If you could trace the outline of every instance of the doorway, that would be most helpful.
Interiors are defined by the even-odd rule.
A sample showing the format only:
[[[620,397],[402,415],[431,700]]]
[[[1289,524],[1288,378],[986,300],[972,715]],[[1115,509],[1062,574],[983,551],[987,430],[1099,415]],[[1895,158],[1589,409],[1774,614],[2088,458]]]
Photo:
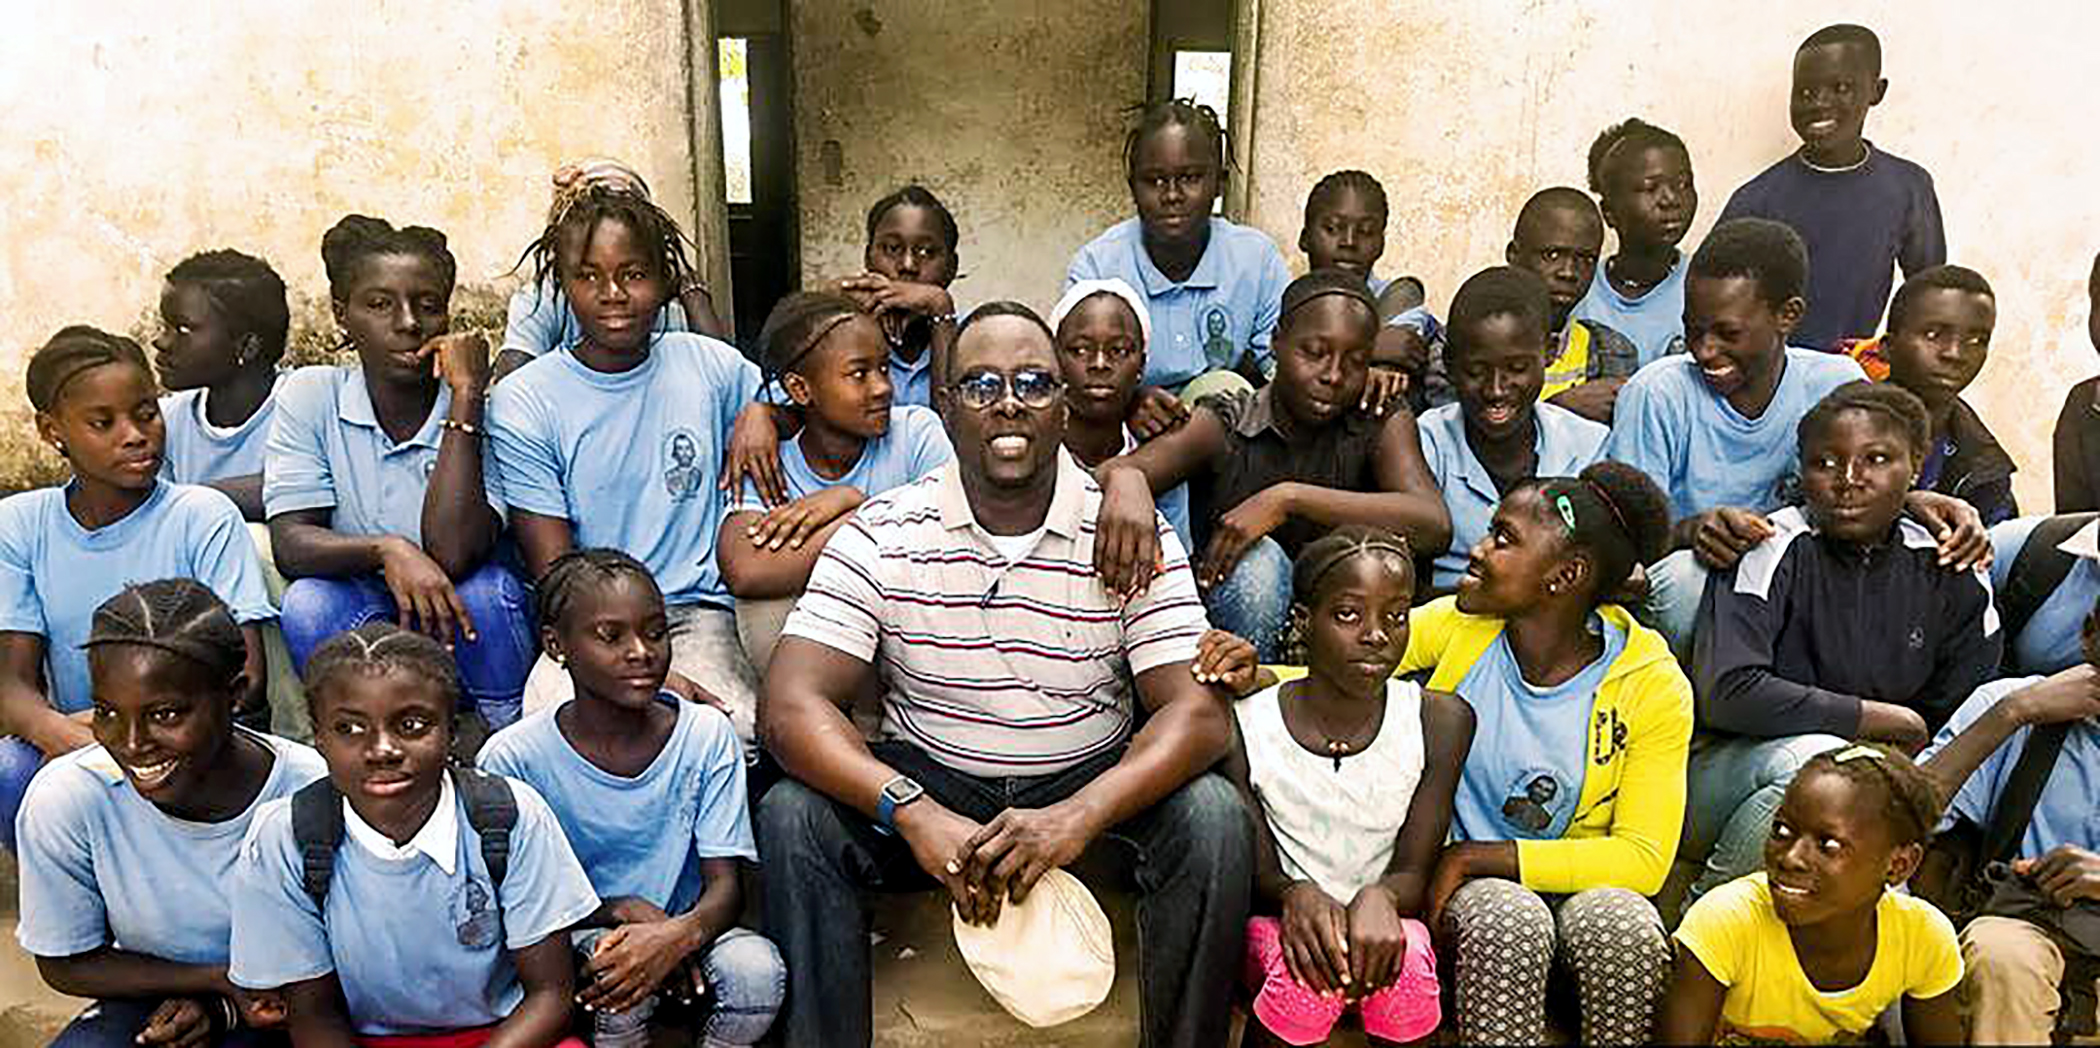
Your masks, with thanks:
[[[758,332],[772,306],[799,286],[799,238],[795,184],[792,117],[792,67],[784,0],[745,0],[722,4],[717,13],[717,57],[727,217],[736,340],[748,356],[756,356]]]

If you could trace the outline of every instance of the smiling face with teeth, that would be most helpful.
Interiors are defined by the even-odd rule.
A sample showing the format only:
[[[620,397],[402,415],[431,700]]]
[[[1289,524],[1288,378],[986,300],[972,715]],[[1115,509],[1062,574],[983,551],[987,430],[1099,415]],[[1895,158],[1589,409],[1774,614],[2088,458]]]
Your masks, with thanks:
[[[1068,409],[1062,394],[1046,407],[1032,408],[1022,404],[1010,387],[1015,376],[1027,371],[1046,373],[1054,382],[1062,370],[1048,329],[1031,316],[995,314],[973,319],[955,341],[945,376],[952,381],[985,374],[1001,375],[1008,381],[1007,393],[980,410],[963,403],[948,381],[936,391],[970,505],[981,524],[994,529],[1005,519],[1024,523],[1019,534],[1039,525],[1055,492],[1056,459],[1063,441]]]
[[[1493,442],[1531,431],[1534,421],[1535,406],[1544,383],[1545,334],[1541,324],[1512,313],[1497,313],[1468,323],[1464,332],[1454,329],[1446,351],[1450,379],[1468,431]]]
[[[1843,166],[1863,160],[1863,131],[1869,109],[1883,99],[1888,88],[1867,48],[1857,43],[1828,43],[1800,49],[1794,60],[1790,98],[1790,123],[1803,143],[1803,153],[1809,161],[1825,166]]]
[[[90,649],[89,660],[93,684],[92,729],[97,742],[107,750],[138,794],[173,816],[200,821],[224,817],[245,805],[227,803],[228,789],[239,776],[223,774],[235,742],[230,711],[242,681],[213,681],[201,664],[156,648],[137,644],[100,644]]]
[[[1828,764],[1809,765],[1798,774],[1786,792],[1765,845],[1763,858],[1775,910],[1783,923],[1798,930],[1837,919],[1871,915],[1872,907],[1888,887],[1906,881],[1922,857],[1922,844],[1897,842],[1892,820],[1885,816],[1891,803],[1884,784],[1870,784],[1835,771]]]

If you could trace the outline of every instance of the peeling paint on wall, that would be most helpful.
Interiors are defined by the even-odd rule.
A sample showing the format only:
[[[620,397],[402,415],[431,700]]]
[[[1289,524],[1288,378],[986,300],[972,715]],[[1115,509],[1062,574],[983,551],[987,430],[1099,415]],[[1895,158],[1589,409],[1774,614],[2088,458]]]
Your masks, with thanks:
[[[2021,465],[2017,493],[2030,512],[2052,507],[2048,435],[2067,385],[2100,369],[2085,332],[2085,283],[2100,237],[2100,154],[2080,129],[2093,123],[2083,108],[2100,88],[2088,51],[2100,34],[2100,7],[2080,0],[2042,0],[2008,9],[1949,0],[1666,4],[1630,0],[1493,0],[1464,4],[1362,0],[1264,0],[1251,219],[1284,245],[1295,244],[1306,192],[1324,172],[1363,167],[1385,183],[1392,209],[1383,271],[1424,276],[1440,309],[1468,273],[1500,261],[1516,210],[1532,191],[1553,184],[1584,186],[1586,149],[1603,126],[1636,114],[1681,133],[1692,150],[1702,204],[1686,249],[1696,245],[1735,187],[1796,146],[1784,108],[1794,48],[1813,29],[1838,20],[1868,24],[1882,37],[1889,94],[1868,120],[1870,139],[1929,168],[1935,178],[1954,260],[1985,273],[2000,295],[1992,359],[1969,396]]]

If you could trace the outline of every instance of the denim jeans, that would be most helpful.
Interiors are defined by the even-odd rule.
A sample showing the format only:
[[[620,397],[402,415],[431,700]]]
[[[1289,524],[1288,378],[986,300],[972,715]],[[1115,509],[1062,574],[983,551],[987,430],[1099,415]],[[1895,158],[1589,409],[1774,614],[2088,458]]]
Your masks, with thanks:
[[[507,567],[491,559],[454,585],[475,627],[477,640],[459,639],[454,650],[465,697],[494,730],[517,720],[525,682],[538,650],[531,594],[520,577]],[[280,623],[292,660],[302,673],[313,652],[327,639],[376,620],[396,618],[398,611],[385,582],[375,575],[334,578],[310,577],[291,581],[281,602]]]
[[[722,932],[707,948],[698,961],[705,984],[706,1017],[696,1032],[703,1047],[756,1045],[772,1025],[786,991],[786,975],[779,951],[769,939],[747,929],[733,927]],[[580,965],[595,951],[598,940],[612,929],[594,928],[572,934],[571,941]]]
[[[1688,764],[1687,820],[1679,855],[1704,861],[1704,868],[1687,892],[1687,905],[1715,887],[1763,868],[1762,850],[1777,810],[1794,775],[1811,757],[1845,745],[1845,740],[1832,735],[1812,734],[1766,738],[1699,734],[1694,736]]]
[[[1240,636],[1254,645],[1261,663],[1276,663],[1283,659],[1283,634],[1289,620],[1292,597],[1292,561],[1273,538],[1263,537],[1248,548],[1229,576],[1206,593],[1204,602],[1213,626]]]
[[[1095,841],[1116,846],[1138,894],[1141,1043],[1146,1048],[1214,1048],[1227,1042],[1233,988],[1238,971],[1252,875],[1252,826],[1236,791],[1217,774],[1204,774]],[[923,891],[940,886],[920,869],[902,838],[883,834],[863,815],[792,779],[771,788],[759,806],[757,826],[767,923],[788,967],[789,987],[784,1027],[787,1048],[854,1048],[871,1044],[872,1028],[868,925],[861,891]],[[908,743],[883,741],[871,747],[878,759],[921,783],[928,796],[968,819],[987,821],[1006,808],[1041,808],[1070,797],[1122,757],[1119,750],[1061,772],[1037,777],[978,778],[949,769]]]
[[[671,668],[722,700],[728,707],[732,724],[745,747],[747,760],[756,756],[756,717],[759,683],[739,636],[737,618],[733,611],[704,605],[688,604],[668,608]],[[523,711],[528,714],[566,702],[574,693],[574,685],[566,670],[544,655],[532,667],[524,689]]]
[[[138,1035],[163,1001],[157,998],[100,1000],[93,1003],[60,1032],[51,1044],[51,1048],[136,1048]],[[206,1042],[216,1048],[283,1048],[291,1043],[282,1031],[265,1032],[246,1029],[239,1029]],[[206,1008],[219,1008],[215,1002]]]
[[[1650,592],[1638,618],[1662,635],[1672,651],[1689,670],[1698,613],[1710,573],[1690,550],[1677,550],[1645,568]]]
[[[44,761],[43,752],[17,736],[0,737],[0,843],[9,853],[15,850],[15,820],[28,786]]]

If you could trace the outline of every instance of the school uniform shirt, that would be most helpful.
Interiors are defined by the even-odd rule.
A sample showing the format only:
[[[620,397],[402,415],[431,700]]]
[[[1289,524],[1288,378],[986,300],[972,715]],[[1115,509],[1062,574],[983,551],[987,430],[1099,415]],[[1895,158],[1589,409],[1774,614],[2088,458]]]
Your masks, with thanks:
[[[441,382],[430,412],[416,434],[396,444],[379,424],[363,373],[356,365],[318,365],[297,369],[279,386],[277,411],[267,443],[262,493],[267,517],[305,510],[330,509],[330,530],[347,535],[398,535],[420,545],[422,512],[429,477],[435,468],[451,398],[450,388]],[[506,511],[499,480],[483,452],[485,500],[500,515]]]
[[[1874,148],[1869,141],[1864,163],[1841,171],[1813,168],[1797,150],[1735,190],[1718,221],[1751,216],[1781,221],[1801,235],[1809,254],[1807,309],[1794,334],[1803,345],[1827,350],[1846,337],[1869,337],[1877,332],[1890,298],[1896,264],[1907,276],[1946,262],[1947,249],[1939,207],[1930,174],[1918,164]]]
[[[1684,288],[1687,259],[1680,251],[1670,270],[1658,284],[1637,296],[1624,296],[1609,281],[1606,264],[1596,265],[1589,289],[1570,312],[1571,320],[1595,321],[1618,332],[1634,344],[1642,368],[1669,355],[1683,354],[1684,348],[1683,318]]]
[[[1875,947],[1866,977],[1854,986],[1829,992],[1816,987],[1802,968],[1787,927],[1776,914],[1767,873],[1758,872],[1720,886],[1691,904],[1674,936],[1726,990],[1714,1044],[1846,1044],[1859,1041],[1884,1011],[1904,998],[1933,999],[1953,989],[1962,980],[1963,966],[1955,930],[1948,918],[1929,902],[1897,891],[1884,891],[1875,905]]]
[[[1363,888],[1384,878],[1423,770],[1424,756],[1420,686],[1390,678],[1376,736],[1367,747],[1340,760],[1310,752],[1292,736],[1283,716],[1282,683],[1239,701],[1235,707],[1252,785],[1260,798],[1260,811],[1251,813],[1267,821],[1284,875],[1293,879],[1311,880],[1332,898],[1347,905]]]
[[[524,993],[511,956],[594,913],[600,902],[544,800],[527,784],[511,780],[519,817],[510,834],[509,866],[501,888],[492,888],[479,840],[448,773],[434,814],[406,845],[396,846],[344,804],[344,828],[324,909],[304,889],[301,854],[294,836],[290,800],[274,801],[258,812],[235,865],[234,886],[242,904],[235,910],[229,979],[246,990],[268,990],[334,973],[339,979],[353,1032],[360,1036],[430,1035],[502,1022],[522,1001]]]
[[[2010,658],[2008,665],[2022,673],[2049,674],[2084,662],[2081,637],[2083,622],[2100,596],[2100,522],[2088,523],[2057,547],[2075,556],[2069,571],[2053,591],[2044,598],[2017,635],[2003,638]],[[2004,521],[1988,529],[1994,551],[1990,569],[1994,592],[2003,592],[2010,582],[2012,567],[2037,526],[2048,517],[2033,516]]]
[[[327,773],[318,753],[294,741],[234,728],[270,750],[273,763],[254,801],[236,816],[216,822],[194,822],[166,814],[132,788],[116,761],[102,746],[91,746],[54,758],[31,781],[17,820],[17,854],[20,864],[20,917],[17,941],[33,956],[59,958],[80,955],[107,945],[181,964],[222,965],[228,962],[232,920],[229,879],[243,839],[256,813],[267,803],[288,796]]]
[[[690,910],[705,888],[698,863],[705,858],[757,859],[747,805],[743,750],[727,716],[712,707],[682,701],[666,692],[659,699],[676,711],[675,725],[659,754],[636,776],[610,774],[584,757],[567,740],[556,721],[557,707],[540,711],[494,734],[476,759],[480,769],[529,783],[547,802],[600,898],[639,897],[676,916]]]
[[[892,406],[889,427],[883,435],[866,442],[858,461],[838,479],[824,478],[808,464],[799,435],[780,442],[779,455],[789,500],[800,499],[833,487],[852,486],[868,498],[926,475],[955,457],[941,418],[929,408],[913,406]],[[762,514],[768,511],[755,486],[746,479],[731,513],[749,512]]]
[[[1011,556],[974,518],[956,464],[867,501],[828,541],[782,631],[829,647],[875,666],[885,687],[882,735],[912,744],[943,764],[972,776],[1047,775],[1123,746],[1136,714],[1135,677],[1147,670],[1194,659],[1198,639],[1208,626],[1185,551],[1165,519],[1154,513],[1164,566],[1145,594],[1126,603],[1107,592],[1093,569],[1092,543],[1102,493],[1094,479],[1060,448],[1055,489],[1041,532],[1020,537]]]
[[[275,412],[277,391],[283,387],[287,373],[278,373],[271,394],[247,420],[232,428],[215,427],[206,416],[209,389],[202,388],[165,394],[159,401],[165,428],[164,454],[161,478],[175,483],[206,484],[225,479],[263,474],[265,451]]]
[[[1452,538],[1448,549],[1435,555],[1432,584],[1439,589],[1452,589],[1464,575],[1472,546],[1484,537],[1501,494],[1487,468],[1481,464],[1466,438],[1463,414],[1458,403],[1432,409],[1416,420],[1424,458],[1441,491],[1452,522]],[[1534,406],[1534,447],[1538,461],[1535,477],[1572,477],[1596,461],[1609,432],[1605,426],[1552,404],[1540,403]]]
[[[1589,624],[1604,640],[1604,652],[1595,662],[1558,687],[1538,688],[1523,680],[1504,636],[1505,620],[1462,613],[1451,596],[1418,607],[1411,617],[1407,649],[1398,673],[1431,670],[1426,688],[1457,693],[1475,709],[1478,727],[1455,798],[1452,833],[1455,840],[1515,840],[1521,884],[1537,892],[1562,894],[1615,885],[1649,896],[1659,890],[1675,855],[1683,823],[1692,711],[1691,687],[1662,638],[1613,604],[1598,607]]]
[[[1628,463],[1646,472],[1668,494],[1673,520],[1730,506],[1767,514],[1779,506],[1798,471],[1798,423],[1832,389],[1865,377],[1856,362],[1847,357],[1787,346],[1782,374],[1772,398],[1760,417],[1746,418],[1707,385],[1691,356],[1681,353],[1644,366],[1620,391],[1602,458]]]
[[[1712,574],[1701,603],[1692,657],[1700,727],[1756,738],[1821,732],[1851,738],[1858,729],[1862,699],[1911,707],[1936,729],[1977,686],[1997,676],[2002,647],[1989,575],[1984,570],[1954,571],[1939,567],[1936,541],[1921,524],[1900,517],[1887,543],[1866,550],[1823,537],[1799,507],[1771,515],[1775,534],[1745,554],[1734,568]]]
[[[505,333],[501,349],[538,357],[554,350],[568,348],[582,339],[582,327],[566,295],[556,283],[531,280],[515,290],[508,301]],[[657,334],[690,331],[690,324],[680,301],[674,295],[657,311],[652,330]]]
[[[2088,718],[2073,723],[2038,796],[2031,821],[2021,839],[2017,856],[2035,858],[2062,844],[2100,851],[2100,822],[2094,818],[2094,796],[2100,796],[2100,724]],[[1984,760],[1957,791],[1937,829],[1943,832],[1959,818],[1980,828],[1988,826],[2010,780],[2014,768],[2033,730],[2031,726],[2021,726]],[[1977,689],[1941,728],[1918,760],[1927,762],[2006,697],[2047,678],[2040,676],[1996,680]]]
[[[1599,322],[1571,319],[1561,331],[1552,336],[1548,346],[1549,358],[1539,399],[1544,402],[1585,382],[1601,378],[1629,378],[1640,366],[1639,350],[1625,336]]]
[[[1079,249],[1069,265],[1065,288],[1085,279],[1119,278],[1145,294],[1152,327],[1143,382],[1147,385],[1176,388],[1209,371],[1234,369],[1244,355],[1251,354],[1265,375],[1273,371],[1270,347],[1289,273],[1280,251],[1264,232],[1217,217],[1210,218],[1210,234],[1206,249],[1188,278],[1176,284],[1154,265],[1144,246],[1140,219],[1134,217],[1119,222]]]
[[[2060,514],[2100,510],[2100,376],[2079,382],[2068,391],[2052,432],[2055,509]]]
[[[61,713],[75,713],[92,705],[86,652],[80,647],[88,638],[95,608],[129,585],[182,576],[203,582],[229,606],[236,621],[245,625],[277,618],[267,595],[254,545],[238,509],[227,496],[211,488],[157,481],[145,501],[120,520],[92,530],[83,527],[66,507],[67,486],[33,490],[0,499],[0,632],[32,633],[45,639],[44,669],[50,704]]]
[[[2012,478],[2017,467],[1979,416],[1964,400],[1956,399],[1946,436],[1935,440],[1921,468],[1915,489],[1935,492],[1968,501],[1989,527],[2019,515]]]
[[[1210,524],[1251,496],[1277,483],[1292,481],[1346,491],[1380,490],[1375,464],[1379,440],[1388,419],[1347,408],[1325,425],[1308,432],[1295,432],[1291,421],[1275,403],[1273,384],[1251,393],[1243,390],[1209,395],[1198,401],[1197,406],[1215,413],[1225,428],[1227,449],[1191,481],[1193,518]],[[1292,557],[1304,546],[1324,535],[1331,529],[1306,518],[1291,517],[1269,534]],[[1208,532],[1197,535],[1200,543],[1208,540]]]
[[[517,508],[570,522],[577,548],[618,547],[643,562],[655,576],[668,606],[708,605],[725,610],[734,605],[716,565],[715,544],[726,501],[716,489],[723,451],[736,414],[757,395],[761,381],[759,369],[726,344],[697,334],[676,333],[657,336],[643,362],[625,372],[607,373],[589,368],[566,349],[532,362],[493,388],[488,414],[491,445],[507,499]]]

